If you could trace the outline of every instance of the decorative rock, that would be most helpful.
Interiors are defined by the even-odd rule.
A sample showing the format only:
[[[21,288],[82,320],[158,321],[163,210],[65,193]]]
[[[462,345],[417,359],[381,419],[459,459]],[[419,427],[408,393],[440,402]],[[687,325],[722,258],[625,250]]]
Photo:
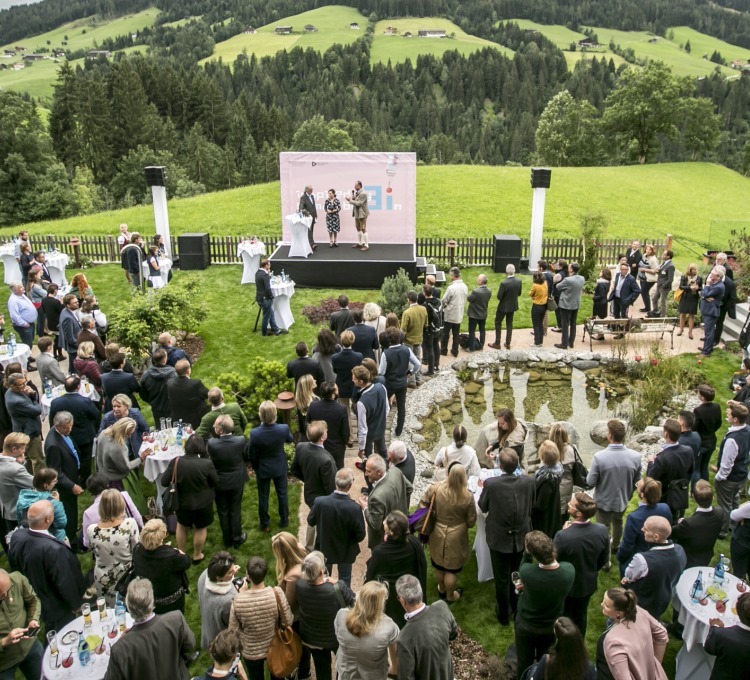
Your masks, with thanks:
[[[560,358],[559,354],[561,353],[545,350],[543,350],[538,352],[537,356],[539,357],[540,361],[546,362],[552,364],[556,363]]]
[[[416,434],[412,434],[411,436],[411,440],[414,444],[418,444],[423,443],[427,440],[422,435]]]
[[[566,375],[567,376],[572,374],[572,369],[568,367],[563,367],[559,369],[559,373],[562,375]]]
[[[645,430],[634,437],[635,442],[645,445],[653,445],[658,444],[663,441],[662,434],[662,428],[655,426],[647,426]]]
[[[528,361],[528,352],[521,350],[512,350],[508,352],[507,359],[508,361],[516,363],[524,363]]]
[[[464,390],[465,394],[470,395],[476,394],[483,391],[484,387],[483,383],[473,382],[475,381],[469,381],[464,386]]]
[[[539,360],[538,356],[534,354],[530,354],[528,358],[529,363],[537,363],[540,361]]]
[[[594,360],[594,354],[591,352],[580,352],[582,353],[578,353],[577,359],[585,361],[590,361]]]
[[[607,438],[608,432],[606,420],[596,420],[592,425],[589,434],[592,441],[601,446],[607,446],[609,442]]]
[[[579,370],[586,370],[598,367],[600,363],[592,360],[585,360],[579,359],[572,362],[573,367]]]
[[[459,414],[462,410],[462,406],[460,401],[455,401],[452,405],[448,407],[448,410],[455,414]]]
[[[472,370],[476,370],[479,366],[477,362],[476,361],[473,361],[469,362],[467,367]]]
[[[430,466],[426,466],[421,472],[421,477],[430,479],[434,477],[434,467]]]
[[[446,422],[452,419],[454,414],[447,408],[441,408],[438,413],[438,417],[440,421]]]

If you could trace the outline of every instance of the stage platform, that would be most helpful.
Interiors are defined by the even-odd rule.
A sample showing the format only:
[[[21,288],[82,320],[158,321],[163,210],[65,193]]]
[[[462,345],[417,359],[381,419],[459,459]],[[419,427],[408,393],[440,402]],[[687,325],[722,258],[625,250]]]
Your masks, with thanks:
[[[385,278],[396,274],[399,268],[403,268],[412,280],[416,282],[416,244],[371,244],[367,253],[353,248],[351,243],[341,243],[338,248],[330,248],[328,242],[320,242],[316,251],[307,258],[289,257],[289,245],[278,245],[270,257],[273,271],[278,274],[283,269],[297,286],[310,287],[380,289]]]

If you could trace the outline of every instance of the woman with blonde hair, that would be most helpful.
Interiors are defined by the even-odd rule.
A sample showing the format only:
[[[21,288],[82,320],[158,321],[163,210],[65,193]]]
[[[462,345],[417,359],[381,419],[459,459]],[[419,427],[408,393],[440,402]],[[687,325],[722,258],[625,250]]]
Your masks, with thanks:
[[[561,527],[560,486],[563,470],[560,460],[558,445],[553,441],[546,439],[540,446],[538,451],[541,464],[535,473],[536,493],[531,518],[534,529],[542,532],[550,538],[554,538],[554,536]]]
[[[109,343],[105,345],[105,353],[107,358],[101,363],[101,372],[106,373],[112,371],[111,362],[115,356],[121,352],[120,345],[116,343]],[[123,371],[127,373],[134,373],[134,369],[130,361],[127,358],[123,366]]]
[[[308,440],[306,429],[306,418],[308,409],[311,403],[319,398],[314,392],[318,384],[310,373],[299,378],[295,392],[295,401],[299,435],[299,441],[303,442]]]
[[[401,329],[398,316],[395,313],[391,312],[386,317],[385,324],[385,328],[383,332],[379,334],[378,338],[381,352],[389,348],[391,345],[396,344],[388,332],[389,329],[393,328],[398,331],[398,338],[400,343],[403,343],[405,336]]]
[[[340,609],[335,620],[335,629],[339,647],[336,656],[336,667],[339,680],[386,680],[389,675],[397,675],[397,648],[396,644],[399,634],[399,629],[395,622],[383,612],[388,594],[388,585],[377,581],[372,581],[365,584],[358,593],[353,609]]]
[[[563,424],[559,423],[554,423],[550,426],[549,435],[549,439],[557,445],[560,461],[563,468],[563,472],[560,484],[560,509],[563,516],[567,515],[567,508],[573,493],[573,466],[575,462],[575,449],[570,440],[569,433]]]
[[[136,470],[152,452],[152,448],[147,448],[131,461],[129,456],[128,441],[136,428],[136,421],[129,417],[123,417],[102,431],[96,439],[96,461],[97,471],[108,481],[110,488],[127,491],[138,509],[142,514],[146,514],[147,508]]]
[[[381,307],[373,302],[369,302],[364,305],[362,312],[362,316],[365,325],[372,327],[375,331],[378,338],[385,331],[386,325],[386,318],[383,316]],[[381,350],[377,349],[375,352],[375,360],[379,363]]]
[[[278,586],[283,590],[292,612],[294,619],[292,628],[299,634],[300,630],[300,624],[299,607],[297,603],[296,593],[297,583],[301,576],[301,565],[308,553],[293,534],[284,531],[276,534],[272,537],[271,547],[276,561],[276,578]],[[304,646],[297,672],[297,677],[304,678],[310,676],[310,664],[311,658],[309,649]]]
[[[679,302],[678,308],[679,314],[679,330],[676,335],[681,336],[684,330],[686,319],[688,323],[688,338],[693,339],[692,334],[695,322],[695,314],[697,314],[700,295],[703,283],[702,278],[698,273],[698,269],[696,264],[692,263],[688,266],[686,273],[682,275],[679,288],[682,292]]]
[[[420,507],[429,507],[431,503],[435,526],[429,536],[430,558],[435,571],[439,596],[450,604],[460,599],[464,588],[456,587],[457,578],[469,556],[468,530],[476,524],[477,516],[476,507],[473,495],[468,491],[466,469],[459,463],[452,463],[449,469],[447,479],[439,484],[433,484],[427,489],[420,502]]]
[[[102,384],[100,368],[94,357],[95,347],[94,343],[90,341],[85,341],[78,344],[77,355],[74,361],[74,367],[79,377],[87,379],[96,388],[100,395],[102,394]]]

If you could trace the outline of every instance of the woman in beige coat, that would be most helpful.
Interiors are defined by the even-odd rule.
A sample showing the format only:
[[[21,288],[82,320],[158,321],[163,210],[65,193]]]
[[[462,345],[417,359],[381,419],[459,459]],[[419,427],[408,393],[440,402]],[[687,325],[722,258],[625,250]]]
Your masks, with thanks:
[[[438,593],[441,599],[445,599],[450,603],[457,601],[463,592],[463,588],[456,588],[457,578],[469,556],[468,530],[476,524],[477,515],[474,497],[467,489],[466,469],[459,463],[455,462],[450,465],[447,479],[443,482],[431,485],[425,493],[420,503],[421,507],[428,507],[434,496],[432,511],[434,517],[434,528],[429,537],[431,561],[436,573],[438,584]]]

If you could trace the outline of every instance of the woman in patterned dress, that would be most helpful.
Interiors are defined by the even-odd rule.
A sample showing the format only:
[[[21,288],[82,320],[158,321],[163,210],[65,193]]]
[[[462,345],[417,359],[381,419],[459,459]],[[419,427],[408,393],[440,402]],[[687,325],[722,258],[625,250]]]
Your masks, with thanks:
[[[126,506],[121,493],[115,489],[107,489],[101,495],[99,507],[100,521],[87,527],[88,542],[95,558],[94,575],[98,596],[105,596],[108,606],[113,606],[115,601],[115,587],[120,578],[128,571],[132,562],[133,552],[139,540],[139,531],[135,519],[126,516]]]
[[[324,207],[326,214],[326,225],[329,235],[330,242],[328,247],[338,247],[337,240],[337,236],[340,230],[340,220],[339,215],[341,208],[340,202],[336,197],[336,193],[334,189],[329,189],[328,193],[328,197],[325,202]]]

